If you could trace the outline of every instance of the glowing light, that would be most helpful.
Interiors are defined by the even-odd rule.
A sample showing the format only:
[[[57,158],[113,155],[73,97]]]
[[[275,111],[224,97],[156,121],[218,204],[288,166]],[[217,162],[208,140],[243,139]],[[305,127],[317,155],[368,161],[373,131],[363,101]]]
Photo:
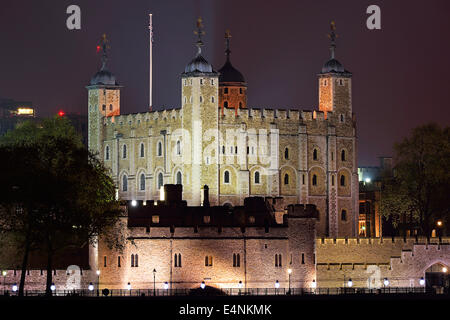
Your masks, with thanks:
[[[317,287],[317,283],[316,283],[315,279],[314,279],[311,284],[311,288],[315,289]]]
[[[21,115],[33,115],[34,113],[34,109],[30,108],[18,108],[17,111],[18,114]]]
[[[129,281],[127,285],[127,290],[131,290],[131,285]]]
[[[365,182],[368,183],[372,182],[371,181],[371,179],[369,178],[365,178]]]
[[[440,220],[437,221],[437,226],[439,226],[439,227],[443,225],[443,222]]]
[[[65,112],[61,110],[58,112],[58,114],[61,118],[62,117],[65,115]]]
[[[204,281],[202,281],[201,286],[200,284],[201,289],[205,289],[205,285],[206,286]]]
[[[137,204],[137,201],[136,200],[132,200],[131,203],[131,204],[134,208]]]
[[[98,54],[99,51],[100,53],[101,48],[100,44],[99,46],[98,44],[96,48]]]
[[[388,279],[389,278],[384,278],[384,282],[383,282],[385,286],[389,286],[389,282],[390,283]]]
[[[164,201],[165,197],[164,191],[164,187],[162,185],[160,188],[160,200],[163,201]]]
[[[15,283],[12,287],[12,291],[15,292],[18,290],[17,284]]]
[[[280,286],[279,282],[277,279],[275,283],[275,288],[277,288],[277,290]]]
[[[420,278],[419,283],[421,286],[425,285],[425,280],[422,276],[422,278]]]
[[[168,282],[164,282],[164,289],[167,290],[168,290],[169,286]]]
[[[443,267],[442,270],[442,272],[446,273],[448,271],[447,267]]]
[[[292,269],[290,268],[287,270],[290,275],[292,273]]]
[[[93,291],[94,290],[94,286],[93,286],[92,282],[91,282],[88,287],[89,292],[90,291]]]
[[[98,270],[96,272],[97,276],[99,276],[101,272],[102,271]]]
[[[353,285],[353,283],[351,279],[349,279],[347,283],[348,287],[352,287]]]
[[[52,283],[50,287],[51,292],[52,291],[55,291],[56,289],[56,287],[54,283]]]
[[[239,289],[243,288],[243,284],[242,281],[239,281],[238,286]]]
[[[7,275],[7,271],[5,269],[3,272],[2,270],[2,275],[5,277]]]

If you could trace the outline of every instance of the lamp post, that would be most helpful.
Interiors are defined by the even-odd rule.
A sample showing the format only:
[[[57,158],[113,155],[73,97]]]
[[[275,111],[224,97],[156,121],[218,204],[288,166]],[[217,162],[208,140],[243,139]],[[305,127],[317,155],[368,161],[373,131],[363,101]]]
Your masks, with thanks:
[[[52,283],[50,287],[51,293],[52,291],[52,296],[53,294],[53,293],[56,289],[56,287],[54,283]]]
[[[292,293],[291,292],[291,278],[292,270],[290,267],[288,270],[288,271],[289,286],[288,287],[288,294]]]
[[[4,278],[3,287],[5,292],[6,286],[6,278],[7,272],[8,271],[4,270],[3,269],[2,274]]]
[[[156,271],[157,273],[156,269],[153,269],[153,281],[154,279],[153,284],[153,293],[155,297],[156,291]]]
[[[239,295],[241,295],[241,290],[243,286],[243,285],[242,281],[239,281],[238,285],[239,291]]]
[[[419,281],[419,284],[422,286],[426,285],[425,284],[425,280],[422,276]]]
[[[88,290],[92,292],[94,290],[94,286],[92,282],[91,281],[88,287]]]
[[[385,288],[389,286],[389,282],[388,278],[384,278],[384,279],[383,283],[384,287]]]
[[[275,293],[277,296],[277,289],[278,289],[280,285],[278,280],[276,280],[275,285]]]
[[[100,270],[98,270],[96,271],[97,277],[97,296],[99,296],[100,286]]]
[[[347,282],[347,285],[350,289],[353,285],[353,283],[350,277]]]
[[[12,287],[12,291],[15,292],[18,290],[18,287],[16,283],[14,283]]]
[[[205,285],[206,286],[204,281],[202,281],[200,287],[202,288],[200,289],[205,289]]]

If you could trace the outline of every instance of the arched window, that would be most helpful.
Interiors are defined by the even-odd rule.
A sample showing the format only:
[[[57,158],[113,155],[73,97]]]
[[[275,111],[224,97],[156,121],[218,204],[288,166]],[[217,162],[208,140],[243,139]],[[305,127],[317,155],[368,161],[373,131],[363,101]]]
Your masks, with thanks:
[[[341,153],[341,161],[346,161],[346,155],[345,150],[342,150]]]
[[[122,179],[122,191],[127,191],[128,187],[128,180],[126,175],[124,175]]]
[[[203,99],[201,95],[200,97],[200,103],[204,102],[203,101]]]
[[[230,175],[229,171],[225,171],[224,174],[224,183],[230,183]]]
[[[225,101],[224,103],[224,107],[227,108],[228,108],[228,101]]]
[[[275,267],[282,267],[282,255],[280,254],[275,254]]]
[[[127,146],[125,145],[123,145],[123,153],[122,156],[124,160],[127,156]]]
[[[345,176],[343,175],[341,175],[340,180],[340,184],[341,186],[345,186],[346,181],[345,180]]]
[[[312,185],[315,186],[317,185],[317,175],[314,174],[312,178]]]
[[[286,174],[284,176],[284,184],[287,185],[289,184],[289,176],[290,175]]]
[[[140,157],[144,157],[145,153],[144,145],[142,142],[140,145]]]
[[[260,175],[259,171],[256,171],[254,175],[254,182],[255,184],[259,184],[260,182]]]
[[[181,254],[178,254],[178,266],[181,267],[182,267],[182,265]]]
[[[289,149],[287,148],[286,147],[284,153],[284,157],[287,161],[289,158]]]
[[[121,259],[119,255],[118,258],[118,267],[121,267]]]
[[[176,184],[182,184],[182,174],[179,170],[176,175]]]
[[[177,155],[181,155],[181,143],[179,139],[176,143],[176,153]]]
[[[158,175],[158,191],[163,185],[163,174],[160,172]]]
[[[212,266],[213,264],[213,257],[211,256],[205,256],[205,266]]]
[[[157,150],[157,154],[158,156],[162,156],[162,144],[159,140]]]
[[[132,254],[131,257],[131,267],[134,267],[134,254]]]
[[[134,265],[136,267],[138,267],[138,256],[139,255],[135,254],[135,258]]]
[[[317,160],[318,158],[318,153],[317,149],[314,149],[313,152],[313,160]]]
[[[341,219],[342,221],[346,221],[347,219],[347,212],[344,208],[341,212]]]
[[[145,190],[145,175],[143,172],[140,176],[140,190],[143,191]]]
[[[109,160],[110,158],[110,151],[109,146],[106,146],[105,151],[105,160]]]

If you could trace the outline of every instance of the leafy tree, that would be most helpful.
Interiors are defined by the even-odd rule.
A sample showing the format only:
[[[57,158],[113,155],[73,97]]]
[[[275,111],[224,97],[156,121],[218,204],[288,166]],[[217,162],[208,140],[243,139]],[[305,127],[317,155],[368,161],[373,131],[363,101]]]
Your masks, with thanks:
[[[438,219],[442,220],[447,227],[449,222],[450,206],[448,202],[448,193],[450,189],[450,127],[442,128],[433,122],[413,129],[412,135],[394,146],[395,154],[394,160],[395,164],[393,177],[385,180],[381,200],[381,207],[383,215],[391,218],[396,228],[404,215],[409,215],[420,227],[422,234],[429,236],[436,225]]]
[[[15,130],[8,133],[0,142],[3,146],[0,149],[9,163],[4,165],[10,170],[6,183],[1,187],[5,193],[1,195],[0,202],[3,208],[0,220],[4,229],[10,229],[21,236],[26,246],[32,249],[35,244],[47,253],[47,273],[46,292],[51,295],[53,260],[56,253],[70,247],[81,247],[96,240],[100,234],[110,246],[120,250],[123,242],[119,240],[120,230],[117,229],[121,212],[118,201],[115,200],[115,186],[101,162],[81,144],[81,140],[66,118],[55,118],[44,120],[42,124],[25,123]],[[21,268],[26,268],[26,257]],[[11,219],[13,211],[16,215]]]

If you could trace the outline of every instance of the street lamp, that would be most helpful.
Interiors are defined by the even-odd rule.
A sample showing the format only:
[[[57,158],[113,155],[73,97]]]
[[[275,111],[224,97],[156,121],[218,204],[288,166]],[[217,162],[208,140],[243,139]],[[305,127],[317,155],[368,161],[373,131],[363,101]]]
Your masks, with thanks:
[[[137,204],[137,201],[136,200],[132,200],[131,203],[131,204],[134,208]]]
[[[239,295],[241,295],[241,289],[243,288],[243,284],[242,281],[239,281],[238,285],[239,291]]]
[[[94,286],[91,281],[88,287],[88,290],[91,291],[95,290],[94,289]]]
[[[426,285],[425,284],[425,280],[422,276],[419,281],[419,284],[422,286]]]
[[[438,227],[441,227],[443,224],[444,223],[440,220],[438,220],[436,224],[437,224]]]
[[[51,292],[52,291],[55,291],[56,289],[56,287],[54,283],[52,283],[50,287]]]
[[[127,284],[127,290],[129,290],[130,292],[131,288],[131,284],[129,281]]]
[[[15,292],[18,290],[17,284],[15,282],[12,287],[12,291]]]
[[[97,296],[99,295],[100,287],[100,273],[101,273],[99,269],[96,270],[97,278]]]
[[[349,278],[347,284],[347,285],[350,289],[353,285],[353,283],[351,279],[352,278]]]
[[[168,282],[164,282],[164,289],[167,290],[168,290],[169,286]]]
[[[290,293],[291,289],[291,277],[292,269],[290,268],[286,271],[288,271],[289,280],[289,284],[288,293]]]
[[[317,286],[316,280],[314,279],[313,279],[311,284],[311,288],[315,289]]]
[[[4,270],[3,269],[2,274],[4,278],[4,280],[3,285],[5,291],[6,285],[6,280],[7,272],[8,271]]]
[[[444,273],[447,273],[448,270],[447,267],[444,266],[442,269],[443,274]]]
[[[383,283],[385,287],[389,286],[389,282],[390,283],[388,279],[389,278],[384,278],[384,282]]]
[[[205,289],[205,283],[206,282],[202,281],[200,287],[202,288],[200,289]]]
[[[153,269],[153,279],[154,277],[153,286],[153,291],[155,297],[156,289],[156,271],[157,273],[156,269]]]

